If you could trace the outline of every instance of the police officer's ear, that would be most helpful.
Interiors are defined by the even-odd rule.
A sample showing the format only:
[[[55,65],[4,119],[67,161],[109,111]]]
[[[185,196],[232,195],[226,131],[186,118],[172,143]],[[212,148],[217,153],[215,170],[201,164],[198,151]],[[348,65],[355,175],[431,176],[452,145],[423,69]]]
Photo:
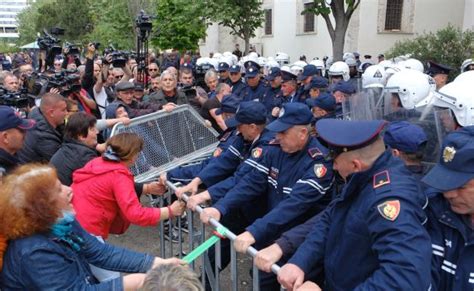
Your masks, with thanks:
[[[401,154],[399,150],[395,149],[391,149],[392,153],[392,155],[396,157],[400,157],[400,153]]]

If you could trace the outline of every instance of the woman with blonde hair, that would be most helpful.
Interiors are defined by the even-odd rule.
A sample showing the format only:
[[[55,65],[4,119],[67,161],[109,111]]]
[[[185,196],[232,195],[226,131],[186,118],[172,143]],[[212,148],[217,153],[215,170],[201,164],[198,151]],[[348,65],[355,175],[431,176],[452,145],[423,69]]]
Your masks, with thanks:
[[[144,273],[151,268],[167,263],[177,264],[182,262],[175,258],[166,260],[101,243],[85,231],[75,219],[75,214],[70,203],[73,196],[71,188],[61,185],[54,168],[46,165],[28,164],[18,168],[5,178],[0,193],[0,236],[4,239],[0,244],[0,269],[0,290],[80,290],[98,289],[109,290],[131,290],[142,286],[145,274],[134,274],[101,283],[96,279],[89,268],[89,263],[103,268],[119,272],[134,273]],[[8,239],[8,247],[3,247]]]
[[[184,202],[176,201],[169,206],[161,208],[146,208],[141,205],[134,188],[134,178],[129,169],[135,162],[143,147],[143,140],[135,133],[121,133],[110,138],[106,143],[106,152],[100,157],[93,159],[82,168],[74,172],[72,185],[75,195],[72,201],[79,222],[88,232],[103,239],[107,238],[109,233],[120,234],[126,231],[131,223],[143,226],[156,226],[160,221],[180,215],[185,211]]]

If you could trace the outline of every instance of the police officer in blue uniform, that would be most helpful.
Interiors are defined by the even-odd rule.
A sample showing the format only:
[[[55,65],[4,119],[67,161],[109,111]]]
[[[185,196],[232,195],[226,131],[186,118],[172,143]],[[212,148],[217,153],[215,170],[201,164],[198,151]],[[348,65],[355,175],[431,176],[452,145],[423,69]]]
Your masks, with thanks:
[[[311,99],[315,99],[323,93],[327,91],[329,84],[328,80],[326,78],[319,76],[314,76],[308,86],[309,94],[309,98]]]
[[[277,132],[276,139],[263,158],[261,162],[254,164],[254,169],[242,178],[237,185],[215,204],[210,208],[206,208],[201,214],[201,220],[206,224],[211,216],[218,220],[244,203],[261,199],[268,199],[267,213],[247,227],[245,232],[241,233],[234,242],[236,251],[244,253],[250,245],[256,243],[256,247],[266,246],[280,236],[281,233],[298,224],[324,209],[330,200],[330,195],[325,194],[331,190],[333,176],[331,162],[323,158],[328,152],[317,140],[309,135],[309,125],[312,115],[307,105],[300,103],[285,104],[280,113],[279,118],[267,126],[269,130]],[[261,290],[274,290],[279,287],[273,274],[261,273],[260,282]]]
[[[242,80],[241,71],[241,67],[238,65],[233,65],[229,68],[231,84],[230,84],[232,91],[232,93],[236,95],[236,96],[240,96],[241,92],[246,85]]]
[[[297,90],[298,89],[297,82],[297,76],[290,72],[286,71],[281,71],[282,79],[281,91],[282,97],[279,106],[280,107],[287,103],[299,102],[299,96]]]
[[[307,99],[306,102],[311,109],[313,113],[313,119],[312,124],[315,124],[319,120],[325,118],[336,118],[336,100],[334,96],[327,92],[321,95],[315,99]]]
[[[310,87],[309,87],[312,80],[314,76],[318,74],[318,70],[316,66],[311,64],[307,64],[303,69],[303,71],[297,78],[297,80],[301,83],[298,89],[298,93],[299,99],[303,102],[310,97],[309,93]]]
[[[432,250],[432,290],[474,290],[474,127],[470,126],[458,130],[446,136],[442,148],[442,154],[437,164],[421,181],[436,189],[438,193],[430,197],[427,212],[428,216],[427,229],[431,236]]]
[[[336,83],[334,87],[332,92],[336,99],[337,107],[336,112],[336,116],[341,117],[342,117],[343,113],[342,104],[346,98],[350,98],[350,95],[356,93],[356,89],[353,84],[348,81],[338,81],[340,82]]]
[[[161,174],[160,179],[164,186],[168,180],[174,183],[179,182],[186,184],[190,182],[195,177],[206,167],[211,160],[218,157],[227,150],[229,146],[233,143],[235,138],[237,138],[238,132],[234,127],[228,127],[218,138],[219,142],[211,157],[200,162],[201,163],[180,166],[169,171]],[[219,115],[223,114],[225,119],[233,117],[241,101],[233,94],[229,94],[224,97],[221,103],[221,107],[216,110],[216,114]]]
[[[224,62],[220,62],[218,65],[219,81],[221,83],[225,83],[231,86],[232,82],[229,77],[229,71],[230,67],[228,63]]]
[[[278,113],[274,112],[274,108],[281,106],[281,97],[282,99],[281,91],[281,87],[282,79],[281,72],[280,68],[276,67],[272,67],[265,78],[268,83],[266,90],[260,102],[264,104],[266,108],[269,121],[272,121],[278,117]]]
[[[425,149],[427,142],[427,137],[423,129],[419,126],[415,124],[412,124],[406,121],[400,121],[396,122],[393,122],[388,125],[384,135],[384,141],[386,145],[390,147],[394,156],[399,157],[417,180],[421,182],[421,178],[426,174],[427,167],[422,164]]]
[[[246,68],[245,75],[246,85],[241,91],[239,96],[242,101],[257,101],[261,100],[266,90],[264,82],[260,79],[261,77],[259,72],[260,68],[259,64],[253,61],[248,61],[244,63],[245,70]]]
[[[396,158],[387,150],[380,134],[384,126],[385,121],[352,121],[329,119],[322,119],[316,125],[320,138],[327,142],[334,160],[334,168],[347,182],[342,192],[320,215],[311,231],[287,264],[281,268],[278,274],[279,282],[287,289],[297,288],[303,284],[305,273],[309,273],[319,262],[324,264],[326,290],[427,290],[430,286],[430,276],[431,244],[429,236],[423,226],[427,219],[422,208],[426,205],[426,198],[419,188],[416,181],[400,160]]]

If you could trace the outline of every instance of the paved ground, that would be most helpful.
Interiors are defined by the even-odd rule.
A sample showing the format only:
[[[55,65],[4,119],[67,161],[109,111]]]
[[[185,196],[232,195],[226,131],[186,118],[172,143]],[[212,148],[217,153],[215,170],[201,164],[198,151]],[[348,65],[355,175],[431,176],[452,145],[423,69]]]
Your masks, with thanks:
[[[131,226],[124,235],[110,235],[108,241],[111,244],[124,247],[141,252],[146,252],[160,257],[160,236],[159,227],[145,227]],[[245,255],[238,255],[238,261],[239,279],[238,290],[252,290],[252,282],[248,272],[251,265],[251,260],[249,256]],[[230,266],[221,273],[221,290],[231,290]],[[183,234],[184,241],[183,246],[183,251],[187,252],[188,251],[189,240],[187,234]],[[173,252],[176,257],[178,254],[178,244],[173,244]],[[200,264],[200,258],[198,258],[196,266],[195,270],[199,270]],[[167,250],[169,250],[169,243],[167,240],[165,244]],[[211,237],[207,233],[206,238]]]

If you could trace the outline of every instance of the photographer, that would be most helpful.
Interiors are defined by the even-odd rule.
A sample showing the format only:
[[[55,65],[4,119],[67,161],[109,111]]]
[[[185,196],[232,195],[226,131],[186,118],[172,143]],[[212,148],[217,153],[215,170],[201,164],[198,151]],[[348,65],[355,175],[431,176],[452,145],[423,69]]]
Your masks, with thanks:
[[[19,81],[17,77],[12,73],[8,72],[4,72],[3,75],[3,85],[5,89],[11,92],[18,92],[20,87]]]

